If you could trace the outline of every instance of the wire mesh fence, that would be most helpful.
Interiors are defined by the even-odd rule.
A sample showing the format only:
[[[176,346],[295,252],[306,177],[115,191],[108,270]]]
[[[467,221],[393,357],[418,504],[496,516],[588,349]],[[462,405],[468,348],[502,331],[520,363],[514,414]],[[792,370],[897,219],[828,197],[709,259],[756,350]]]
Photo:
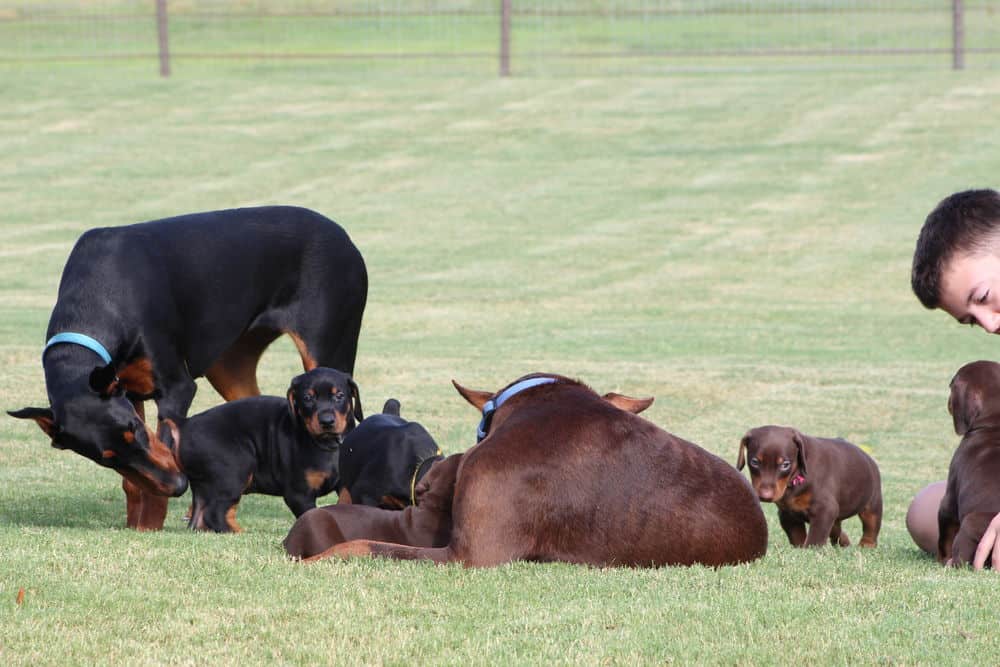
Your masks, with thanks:
[[[425,0],[189,0],[0,0],[0,62],[27,62],[168,58],[173,62],[237,59],[250,61],[287,59],[345,61],[355,66],[392,62],[405,67],[435,67],[473,73],[494,73],[506,67],[514,75],[563,71],[590,73],[613,71],[649,72],[686,67],[797,65],[947,66],[994,67],[1000,60],[1000,4],[994,0]]]

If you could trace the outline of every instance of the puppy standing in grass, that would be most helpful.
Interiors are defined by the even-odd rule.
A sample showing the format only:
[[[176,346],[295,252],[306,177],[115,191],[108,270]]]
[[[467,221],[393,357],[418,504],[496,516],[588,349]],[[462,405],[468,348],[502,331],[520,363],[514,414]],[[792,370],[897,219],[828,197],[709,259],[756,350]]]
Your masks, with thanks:
[[[1000,193],[989,188],[955,193],[941,201],[925,220],[917,241],[912,263],[911,284],[913,291],[924,306],[930,309],[941,308],[961,324],[978,325],[989,333],[1000,334]],[[926,498],[933,499],[941,490],[943,483],[938,482],[922,490],[914,500],[907,515],[907,526],[915,542],[923,547],[938,532],[936,506]],[[1000,571],[1000,513],[989,524],[980,540],[973,559],[973,566],[980,570],[990,558],[993,570]],[[993,483],[1000,486],[1000,479]]]
[[[821,546],[828,540],[835,546],[849,546],[850,540],[841,528],[841,520],[857,515],[863,524],[863,532],[859,546],[876,547],[882,517],[882,499],[879,469],[874,461],[858,447],[842,439],[830,439],[807,436],[792,428],[777,426],[764,426],[750,430],[741,441],[737,464],[739,471],[749,462],[752,486],[762,502],[775,502],[779,509],[779,521],[793,546]]]
[[[348,374],[325,367],[319,367],[293,378],[285,399],[272,396],[249,397],[217,406],[183,421],[174,434],[179,460],[190,481],[193,498],[190,528],[220,532],[239,532],[241,528],[236,521],[236,511],[242,494],[257,493],[282,496],[296,518],[316,506],[316,499],[333,491],[339,482],[337,467],[341,440],[363,417],[357,385]]]

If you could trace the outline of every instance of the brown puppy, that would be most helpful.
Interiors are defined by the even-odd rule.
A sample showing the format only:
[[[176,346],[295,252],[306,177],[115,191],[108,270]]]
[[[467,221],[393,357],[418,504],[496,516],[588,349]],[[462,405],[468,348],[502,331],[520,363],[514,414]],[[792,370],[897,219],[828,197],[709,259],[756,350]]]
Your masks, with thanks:
[[[938,559],[942,564],[960,565],[972,562],[978,543],[990,522],[1000,511],[1000,370],[1000,364],[990,361],[978,361],[964,365],[951,380],[948,407],[957,434],[963,437],[951,460],[945,494],[941,502],[938,515],[939,528]]]
[[[323,556],[372,555],[462,563],[467,566],[493,566],[516,560],[559,561],[601,566],[722,565],[750,561],[765,555],[768,530],[763,513],[747,481],[719,458],[635,415],[651,405],[652,399],[635,399],[617,394],[599,395],[580,382],[562,376],[534,374],[516,381],[499,392],[476,391],[454,384],[461,395],[484,414],[479,429],[480,442],[465,453],[456,481],[452,509],[452,535],[446,547],[415,547],[376,541],[356,540],[335,546]]]
[[[858,514],[864,530],[859,546],[876,547],[882,516],[882,499],[879,469],[876,463],[858,447],[844,440],[809,437],[792,428],[779,426],[764,426],[748,431],[741,441],[736,469],[742,470],[748,461],[752,485],[761,501],[776,503],[779,509],[779,521],[793,546],[822,546],[828,538],[832,545],[848,546],[851,542],[841,528],[841,520]],[[805,523],[810,523],[807,535]]]
[[[401,511],[377,508],[372,506],[349,504],[336,504],[309,510],[296,520],[283,542],[286,552],[294,558],[309,559],[340,543],[355,539],[370,539],[417,546],[436,547],[447,544],[451,533],[451,511],[455,480],[463,454],[455,454],[435,463],[415,487],[416,505],[407,506]]]

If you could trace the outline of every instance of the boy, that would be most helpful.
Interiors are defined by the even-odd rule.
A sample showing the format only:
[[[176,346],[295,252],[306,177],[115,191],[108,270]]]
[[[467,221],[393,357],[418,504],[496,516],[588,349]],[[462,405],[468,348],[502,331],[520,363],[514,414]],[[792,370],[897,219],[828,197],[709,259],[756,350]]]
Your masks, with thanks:
[[[1000,334],[1000,193],[990,189],[960,191],[942,200],[927,218],[919,234],[913,259],[911,278],[912,289],[923,305],[929,309],[940,308],[962,324],[978,325],[990,333]],[[928,495],[921,491],[914,501],[907,516],[907,526],[915,542],[922,546],[927,542],[928,530],[937,535],[937,506],[933,503],[917,503],[918,498]],[[981,569],[992,552],[992,569],[1000,572],[1000,513],[990,524],[978,546],[973,564],[976,569]]]

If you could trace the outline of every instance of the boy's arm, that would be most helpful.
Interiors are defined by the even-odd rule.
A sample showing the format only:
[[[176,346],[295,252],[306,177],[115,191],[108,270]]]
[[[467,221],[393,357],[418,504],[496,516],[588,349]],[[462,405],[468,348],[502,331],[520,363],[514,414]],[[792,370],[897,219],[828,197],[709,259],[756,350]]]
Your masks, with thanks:
[[[991,556],[993,571],[1000,571],[1000,514],[997,514],[990,523],[979,543],[974,558],[973,565],[976,570],[983,569],[986,559]]]

